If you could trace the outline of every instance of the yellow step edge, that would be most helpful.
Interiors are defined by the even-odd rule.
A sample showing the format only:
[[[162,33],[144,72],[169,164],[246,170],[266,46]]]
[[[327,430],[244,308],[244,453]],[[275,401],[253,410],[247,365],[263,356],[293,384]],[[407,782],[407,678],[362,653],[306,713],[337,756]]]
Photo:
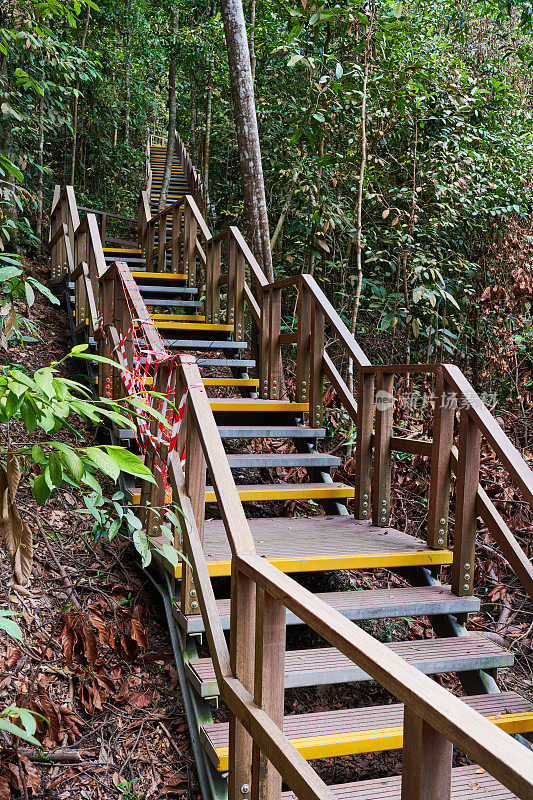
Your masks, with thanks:
[[[277,485],[273,488],[263,489],[260,484],[252,489],[241,489],[237,486],[239,498],[244,502],[248,501],[304,499],[347,499],[354,497],[354,487],[344,486],[325,485],[312,489],[306,489],[304,484],[290,484],[285,486]],[[215,490],[209,489],[205,493],[205,503],[217,503]],[[131,493],[132,503],[137,506],[140,502],[140,489],[135,489]],[[165,499],[165,504],[169,504],[173,501],[171,492],[166,492]]]
[[[205,321],[205,315],[195,314],[174,314],[156,313],[152,313],[151,316],[153,320],[168,321],[196,321],[201,322]]]
[[[239,496],[242,502],[253,501],[272,501],[318,499],[348,499],[354,497],[354,488],[349,486],[344,487],[332,486],[325,483],[323,487],[312,489],[306,489],[304,484],[290,484],[286,486],[279,485],[274,488],[262,489],[259,484],[256,488],[245,490],[237,488]],[[214,490],[206,490],[205,497],[206,503],[216,503],[216,495]]]
[[[108,252],[108,253],[112,252],[113,253],[132,253],[141,254],[143,250],[139,249],[132,249],[110,248],[105,248],[104,246],[103,251],[104,253]]]
[[[403,726],[394,727],[316,736],[290,739],[291,744],[308,760],[345,756],[403,748]],[[522,712],[485,717],[503,731],[511,735],[529,733],[533,731],[533,712]],[[229,747],[222,747],[213,749],[218,759],[218,771],[227,772],[229,768]]]
[[[283,573],[302,573],[320,571],[355,570],[376,569],[419,566],[437,566],[450,565],[453,560],[453,552],[448,550],[437,551],[423,550],[406,552],[371,554],[335,555],[289,559],[277,558],[266,559]],[[226,577],[231,575],[231,560],[207,561],[208,572],[211,577]],[[175,570],[175,577],[181,578],[181,564]]]
[[[154,279],[173,280],[188,280],[188,274],[176,273],[156,272],[148,271],[132,271],[132,276],[137,279],[140,278]]]
[[[217,378],[203,378],[204,386],[210,387],[215,386],[220,386],[239,387],[237,386],[246,387],[253,387],[258,388],[259,384],[259,379]],[[153,378],[148,376],[146,380],[146,385],[153,385]]]
[[[203,382],[205,386],[226,386],[230,387],[234,386],[239,387],[259,387],[259,379],[231,378],[203,378]]]
[[[167,322],[159,320],[156,320],[156,327],[160,330],[191,330],[211,332],[229,332],[235,330],[233,325],[218,324],[198,322]]]
[[[211,403],[212,411],[242,411],[265,412],[307,412],[310,406],[306,403],[302,403],[278,401],[268,401],[249,399],[212,398]]]

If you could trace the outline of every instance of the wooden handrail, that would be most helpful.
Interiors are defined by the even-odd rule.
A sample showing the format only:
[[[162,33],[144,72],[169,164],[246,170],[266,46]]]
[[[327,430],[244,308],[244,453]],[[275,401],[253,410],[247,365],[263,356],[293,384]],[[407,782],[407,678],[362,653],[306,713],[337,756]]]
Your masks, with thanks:
[[[234,576],[241,575],[279,604],[289,610],[405,704],[407,712],[422,720],[446,740],[452,743],[520,798],[529,798],[533,789],[533,755],[490,722],[334,609],[256,553],[253,540],[221,442],[211,408],[196,365],[187,357],[181,357],[180,362],[184,385],[189,387],[186,418],[191,437],[198,438],[210,474],[233,556],[232,569]],[[293,791],[302,796],[324,800],[331,800],[331,792],[287,739],[268,713],[256,703],[231,664],[209,576],[199,533],[194,523],[194,504],[188,500],[178,454],[170,456],[170,479],[184,513],[182,528],[193,573],[221,695],[228,707]],[[253,659],[253,643],[243,641],[240,646],[247,647]],[[279,690],[283,693],[283,673],[281,673]],[[232,629],[232,637],[239,636],[238,627]],[[406,763],[403,779],[409,779]],[[404,737],[410,736],[410,729],[406,727]]]
[[[456,393],[468,403],[465,407],[468,413],[484,436],[486,440],[498,456],[510,475],[515,481],[528,502],[533,506],[533,473],[501,427],[458,367],[446,363],[442,368],[444,373],[445,380]]]

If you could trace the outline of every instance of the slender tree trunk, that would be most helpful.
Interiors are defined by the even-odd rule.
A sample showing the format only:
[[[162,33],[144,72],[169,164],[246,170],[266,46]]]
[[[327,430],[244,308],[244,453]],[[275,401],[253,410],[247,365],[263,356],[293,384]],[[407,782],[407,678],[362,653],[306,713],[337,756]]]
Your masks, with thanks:
[[[207,216],[209,184],[209,169],[210,151],[211,133],[213,85],[214,77],[214,50],[210,55],[209,63],[207,92],[206,103],[206,116],[203,163],[203,179],[204,201],[204,215]]]
[[[371,57],[371,51],[373,28],[373,16],[368,25],[365,52],[364,74],[363,83],[361,113],[361,154],[357,202],[356,243],[356,291],[353,305],[350,330],[355,337],[358,314],[361,296],[363,276],[362,265],[362,253],[363,245],[362,222],[363,192],[367,158],[367,109],[368,81]],[[348,369],[348,386],[352,394],[354,387],[354,367],[353,360],[349,358]]]
[[[41,255],[42,245],[43,209],[43,178],[44,156],[44,96],[40,95],[39,99],[38,118],[38,157],[37,161],[38,165],[37,192],[37,208],[36,235],[39,241],[38,248],[39,257]],[[42,72],[42,80],[44,84],[44,66]]]
[[[78,109],[79,99],[78,95],[80,88],[80,83],[78,79],[76,82],[76,91],[73,102],[73,131],[72,148],[71,169],[70,184],[74,186],[75,178],[76,159],[77,147],[78,123]],[[85,49],[91,10],[90,6],[87,7],[87,13],[84,25],[80,47],[82,51]]]
[[[252,80],[255,85],[256,62],[255,45],[255,34],[256,12],[256,0],[251,0],[250,11],[250,22],[249,27],[250,59]]]
[[[408,282],[409,278],[408,271],[409,258],[412,248],[412,240],[413,236],[416,212],[416,198],[417,164],[418,129],[416,117],[415,119],[415,132],[413,162],[412,179],[412,192],[409,222],[408,235],[404,248],[402,259],[402,276],[405,306],[407,315],[409,315],[409,289]],[[411,356],[411,334],[413,330],[412,322],[407,323],[406,350],[406,361],[410,364]],[[410,377],[407,376],[407,384],[409,387]]]
[[[190,89],[191,111],[191,135],[190,139],[191,143],[190,150],[190,156],[194,165],[196,162],[196,97],[193,73],[191,71],[190,80]]]
[[[172,52],[169,65],[169,74],[168,105],[169,111],[167,144],[165,164],[159,203],[158,211],[162,211],[166,204],[166,200],[172,172],[172,168],[175,146],[176,122],[176,40],[178,29],[179,13],[176,5],[173,5],[172,10],[173,17],[172,22]]]
[[[248,239],[253,251],[268,279],[273,280],[273,271],[268,217],[258,128],[255,104],[253,82],[245,22],[241,0],[222,0],[222,9],[230,73],[230,79],[237,136],[244,201],[244,209]]]

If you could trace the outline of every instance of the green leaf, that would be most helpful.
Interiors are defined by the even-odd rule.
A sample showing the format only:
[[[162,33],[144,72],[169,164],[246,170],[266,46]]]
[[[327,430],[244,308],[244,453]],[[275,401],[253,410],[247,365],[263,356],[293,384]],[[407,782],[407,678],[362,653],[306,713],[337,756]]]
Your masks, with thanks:
[[[156,482],[150,470],[137,455],[126,449],[118,446],[108,446],[105,446],[105,448],[121,470],[133,475],[142,477],[155,484]]]
[[[74,346],[71,350],[70,355],[75,355],[85,351],[88,350],[89,346],[88,344],[81,344]]]
[[[56,453],[51,453],[49,461],[49,470],[51,479],[54,486],[58,487],[62,485],[63,481],[63,471],[59,455]]]
[[[117,480],[120,474],[120,469],[115,459],[98,447],[89,447],[84,450],[95,466],[115,481]]]
[[[80,481],[85,471],[85,468],[82,460],[75,451],[66,446],[62,449],[61,458],[63,463],[70,474],[75,480]]]
[[[23,422],[30,434],[34,432],[37,426],[37,417],[34,409],[34,405],[31,398],[26,397],[20,408],[20,414]]]
[[[107,535],[110,542],[113,539],[121,527],[122,521],[120,518],[114,520],[108,530]]]
[[[29,282],[25,282],[24,287],[25,289],[26,299],[28,307],[32,307],[35,301],[35,294]]]
[[[133,534],[133,542],[135,547],[142,557],[142,566],[147,567],[151,561],[151,553],[147,536],[144,530],[135,530]]]
[[[35,463],[40,464],[45,458],[45,453],[42,447],[36,444],[32,446],[31,453],[31,457]]]
[[[0,268],[0,281],[7,281],[22,274],[22,270],[16,267],[12,266],[7,266],[9,267],[4,267]]]
[[[40,748],[41,744],[33,735],[27,733],[24,729],[19,727],[7,719],[0,717],[0,729],[34,745]]]
[[[34,374],[35,381],[45,395],[51,399],[55,394],[53,386],[53,375],[50,367],[36,371]]]
[[[34,496],[38,505],[43,505],[49,498],[52,490],[51,489],[46,481],[45,472],[43,472],[34,479],[32,488]]]
[[[60,303],[59,299],[54,295],[50,291],[47,287],[35,279],[33,278],[28,278],[28,281],[36,288],[51,302],[56,305],[59,305]]]
[[[23,641],[23,634],[18,624],[13,620],[9,618],[18,612],[6,611],[0,610],[0,629],[13,638],[21,642]]]

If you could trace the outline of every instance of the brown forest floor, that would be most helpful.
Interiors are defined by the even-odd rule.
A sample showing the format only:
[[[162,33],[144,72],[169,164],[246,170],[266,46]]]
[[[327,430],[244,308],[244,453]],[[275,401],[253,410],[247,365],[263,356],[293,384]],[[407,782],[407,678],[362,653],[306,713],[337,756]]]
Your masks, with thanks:
[[[90,524],[77,510],[82,504],[73,491],[56,490],[41,517],[48,546],[35,525],[35,505],[28,488],[21,488],[17,497],[23,514],[34,530],[35,560],[31,586],[23,593],[9,588],[9,563],[3,549],[0,561],[0,609],[16,610],[24,636],[24,645],[0,634],[0,709],[12,705],[27,706],[49,718],[50,726],[39,725],[47,755],[41,758],[31,747],[21,744],[17,755],[7,737],[0,733],[0,800],[27,796],[52,800],[124,798],[198,798],[196,775],[166,620],[159,598],[136,565],[135,551],[117,537],[110,546],[96,543],[88,531]],[[3,363],[16,362],[32,371],[64,356],[70,348],[70,334],[64,310],[38,299],[31,315],[41,339],[23,349],[14,348],[2,358]],[[67,590],[70,581],[79,606],[75,607]],[[84,432],[88,440],[98,435],[95,429]],[[46,271],[36,276],[46,283]],[[69,361],[68,377],[75,377]],[[84,361],[78,369],[82,378]]]
[[[35,530],[35,563],[31,588],[23,593],[10,590],[7,557],[0,558],[0,609],[15,609],[25,637],[22,645],[0,634],[0,709],[14,703],[32,708],[50,719],[50,728],[40,727],[47,753],[44,758],[21,744],[18,753],[0,737],[0,800],[21,797],[66,800],[79,797],[93,800],[149,798],[198,798],[194,764],[166,622],[159,599],[137,566],[135,551],[116,538],[111,545],[93,540],[86,517],[79,514],[80,500],[72,491],[56,491],[42,516],[47,544],[34,524],[34,503],[28,489],[19,490],[20,505]],[[469,627],[489,632],[516,652],[516,667],[501,674],[501,689],[514,689],[533,699],[533,608],[509,573],[497,550],[481,531],[477,569],[479,594],[483,597],[482,612],[471,619]],[[17,361],[31,371],[63,356],[70,347],[70,335],[64,311],[38,299],[32,313],[41,341],[0,356],[4,363]],[[286,713],[300,713],[394,701],[376,685],[362,684],[287,692]],[[417,460],[396,464],[395,525],[415,533],[425,514],[424,498],[428,463]],[[314,764],[327,783],[374,777],[400,770],[401,753],[393,753],[323,760]],[[533,522],[499,474],[490,472],[494,460],[485,453],[483,470],[492,488],[491,495],[521,535],[522,545],[531,547]],[[321,589],[354,588],[402,583],[392,572],[375,572],[320,576]],[[433,635],[427,619],[406,621],[381,621],[365,626],[382,640]],[[299,627],[289,632],[289,646],[311,646],[313,636]],[[277,510],[282,513],[313,513],[305,504],[286,503]],[[337,478],[351,481],[352,463],[346,458]],[[445,685],[460,691],[456,680],[451,676],[442,678]],[[335,396],[328,398],[331,419],[335,416]],[[83,432],[88,440],[97,437],[95,429]],[[317,575],[307,579],[316,591]],[[76,603],[68,592],[72,584]],[[294,472],[288,480],[302,478]],[[221,708],[216,718],[226,716]],[[44,269],[39,277],[46,282]]]

